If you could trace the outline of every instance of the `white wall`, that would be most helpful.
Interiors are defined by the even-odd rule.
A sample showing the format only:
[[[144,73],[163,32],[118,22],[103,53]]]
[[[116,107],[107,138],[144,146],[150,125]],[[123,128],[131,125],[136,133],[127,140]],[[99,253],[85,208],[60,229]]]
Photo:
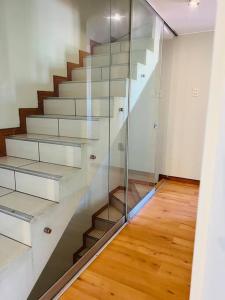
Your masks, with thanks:
[[[164,42],[163,51],[162,86],[162,92],[160,104],[160,110],[161,126],[162,130],[161,134],[160,153],[163,160],[162,161],[160,173],[167,175],[195,179],[200,179],[201,165],[202,158],[204,137],[206,114],[208,99],[210,74],[213,39],[213,32],[206,33],[194,34],[181,36]],[[199,97],[193,97],[192,91],[193,87],[199,89]]]
[[[52,74],[66,76],[66,61],[76,62],[78,58],[78,49],[84,46],[83,38],[80,34],[80,18],[76,9],[76,1],[70,0],[20,0],[2,0],[0,3],[0,100],[0,128],[19,126],[18,113],[18,107],[37,107],[37,90],[50,90],[53,88],[52,83]]]
[[[225,42],[224,38],[225,28],[225,4],[224,0],[218,0],[218,12],[215,37],[213,63],[211,86],[207,121],[206,136],[205,142],[201,186],[198,212],[197,227],[195,245],[192,282],[191,289],[191,300],[220,300],[225,299],[225,286],[224,282],[225,274],[225,182],[225,83]]]
[[[144,79],[133,80],[131,83],[130,96],[130,106],[129,129],[129,170],[146,176],[146,182],[151,175],[153,182],[157,166],[156,165],[157,139],[157,130],[155,126],[158,122],[158,106],[161,70],[161,64],[163,24],[160,18],[155,18],[153,27],[149,24],[148,32],[151,28],[151,33],[148,34],[151,51],[147,50],[146,61],[146,65],[139,65],[140,71],[139,71],[142,76],[144,75]],[[144,34],[146,28],[144,25]]]
[[[66,75],[66,61],[78,62],[78,50],[80,49],[89,51],[90,39],[102,42],[109,41],[110,35],[110,21],[106,18],[110,13],[110,2],[103,0],[20,0],[2,0],[0,3],[0,110],[0,128],[7,128],[19,126],[18,108],[27,107],[37,107],[37,90],[53,90],[52,79],[53,74],[64,76]],[[124,15],[128,8],[129,1],[114,0],[112,4],[112,13],[119,11]],[[128,32],[128,22],[126,17],[121,25],[121,31],[112,23],[112,35],[117,37],[123,35]]]

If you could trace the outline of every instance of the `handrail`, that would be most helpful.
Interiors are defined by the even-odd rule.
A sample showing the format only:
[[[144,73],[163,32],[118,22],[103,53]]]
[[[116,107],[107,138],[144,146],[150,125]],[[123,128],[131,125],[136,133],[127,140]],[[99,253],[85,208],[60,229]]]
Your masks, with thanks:
[[[172,28],[162,17],[151,4],[151,2],[150,4],[151,0],[145,0],[146,2],[158,16],[164,23],[166,27],[170,30],[173,35],[177,37],[178,35],[178,33],[173,29]]]

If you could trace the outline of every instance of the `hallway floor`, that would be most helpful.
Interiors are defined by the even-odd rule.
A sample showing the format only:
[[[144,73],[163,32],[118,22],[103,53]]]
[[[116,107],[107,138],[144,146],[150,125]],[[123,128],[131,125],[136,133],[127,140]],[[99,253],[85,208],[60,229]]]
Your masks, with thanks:
[[[115,299],[122,300],[129,299],[140,300],[144,299],[153,300],[168,300],[172,299],[181,300],[188,300],[189,296],[191,272],[196,216],[198,193],[198,186],[196,185],[182,183],[171,181],[165,181],[155,196],[121,232],[115,239],[60,298],[62,300],[67,300],[78,299],[87,300],[102,299],[106,300]]]

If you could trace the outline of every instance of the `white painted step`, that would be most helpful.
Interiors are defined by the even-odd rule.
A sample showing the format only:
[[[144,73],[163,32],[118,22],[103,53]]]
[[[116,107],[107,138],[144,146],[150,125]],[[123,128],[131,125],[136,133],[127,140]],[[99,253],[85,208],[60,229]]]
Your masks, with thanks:
[[[85,57],[84,62],[84,66],[87,67],[103,67],[113,65],[123,64],[127,64],[128,66],[130,59],[130,55],[127,51],[122,53],[114,54],[110,55],[108,54],[104,54],[92,55]],[[147,50],[133,50],[131,54],[132,60],[131,60],[133,64],[139,63],[146,64]]]
[[[129,52],[130,50],[130,45],[129,41],[120,41],[122,42],[108,43],[97,46],[94,47],[94,54],[98,54],[111,53],[113,54],[123,52]],[[144,50],[146,49],[153,50],[154,46],[154,40],[151,38],[135,38],[137,39],[133,39],[131,43],[132,50]]]
[[[99,139],[99,118],[87,117],[68,116],[54,115],[37,115],[35,116],[31,116],[27,117],[27,132],[30,134],[40,134],[53,135],[63,137],[70,137],[92,139]]]
[[[94,98],[109,97],[109,93],[111,97],[126,97],[128,92],[128,80],[124,79],[119,80],[103,81],[82,82],[78,82],[72,81],[63,83],[59,85],[59,96],[62,97],[67,97],[86,98],[90,99],[91,97]]]
[[[94,47],[94,54],[98,54],[111,53],[113,54],[123,52],[129,52],[129,41],[124,41],[122,42],[108,43],[100,45]]]
[[[111,115],[110,113],[111,117],[112,115],[114,104],[114,99],[109,100],[109,98],[89,99],[91,100],[81,99],[76,99],[75,97],[75,100],[73,100],[75,108],[73,108],[73,112],[71,109],[71,115],[77,116],[86,117],[86,116],[93,117],[108,117],[109,115],[109,109],[110,107]],[[66,115],[66,112],[68,112],[70,108],[70,103],[68,99],[69,98],[49,98],[44,100],[45,113],[50,115],[52,114],[54,115],[57,111],[58,115]]]
[[[99,81],[103,80],[102,72],[103,68],[99,67],[100,68],[88,68],[85,67],[81,68],[77,68],[72,71],[72,80],[75,81]],[[109,78],[105,78],[103,79],[107,79]]]
[[[49,99],[44,99],[44,114],[49,115],[51,114],[56,115],[62,115],[75,116],[76,114],[76,103],[75,98],[61,98],[60,101],[56,98],[47,98]]]
[[[17,192],[12,192],[8,194],[0,197],[0,233],[8,237],[18,241],[29,246],[32,246],[32,239],[31,230],[32,224],[36,218],[37,218],[41,215],[46,211],[55,205],[53,202],[29,195]]]
[[[128,64],[122,64],[118,65],[113,65],[109,68],[110,67],[95,67],[97,68],[86,67],[80,68],[73,70],[72,75],[72,80],[75,81],[97,81],[113,79],[124,79],[129,77],[129,68]],[[132,70],[132,77],[133,79],[137,79],[137,65],[133,65]]]
[[[8,269],[10,265],[25,255],[27,255],[30,250],[31,252],[31,248],[25,245],[6,237],[2,235],[0,235],[0,273],[2,273]]]
[[[68,167],[45,163],[32,161],[29,160],[6,156],[1,158],[0,159],[0,186],[6,188],[14,190],[25,193],[56,202],[60,202],[61,192],[61,181],[72,176],[77,173],[79,169]]]
[[[17,135],[6,138],[6,147],[8,156],[23,158],[28,159],[44,162],[66,166],[73,167],[82,168],[82,153],[83,145],[87,142],[70,138],[65,138],[54,136],[50,136],[30,134],[24,134],[22,135]],[[54,155],[51,154],[54,153]]]
[[[0,168],[0,186],[3,187],[14,190],[16,189],[15,182],[15,176],[14,171],[11,170],[6,168]],[[16,168],[19,167],[28,165],[34,163],[34,161],[23,159],[16,158],[12,157],[1,157],[0,160],[0,165],[2,165],[6,167],[8,166],[10,167],[12,166]]]
[[[106,98],[102,98],[100,99],[90,99],[92,100],[78,99],[76,101],[76,112],[77,116],[84,116],[103,117],[109,117],[110,114],[111,118],[113,116],[114,106],[114,102],[115,100],[111,98],[112,99]]]

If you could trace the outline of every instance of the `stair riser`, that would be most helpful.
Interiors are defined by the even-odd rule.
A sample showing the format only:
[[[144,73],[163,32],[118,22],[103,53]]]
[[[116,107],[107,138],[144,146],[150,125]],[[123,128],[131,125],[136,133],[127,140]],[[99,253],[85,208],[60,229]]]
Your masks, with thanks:
[[[34,176],[29,174],[17,173],[16,171],[16,190],[20,192],[26,193],[32,195],[49,200],[56,201],[54,202],[59,202],[60,198],[60,185],[59,181],[57,181],[50,179],[42,177]]]
[[[70,97],[83,98],[87,98],[94,97],[92,98],[105,97],[109,97],[109,91],[111,97],[126,97],[127,93],[127,81],[125,80],[119,80],[117,81],[111,81],[109,86],[109,81],[81,83],[72,82],[64,83],[59,85],[59,91],[60,97]]]
[[[70,107],[70,103],[66,100],[61,99],[52,101],[51,99],[47,100],[47,98],[44,102],[48,108],[49,109],[45,110],[45,114],[49,114],[51,115],[55,114],[60,115],[68,115],[67,113],[70,109],[70,115],[78,116],[87,117],[85,116],[100,117],[108,117],[109,115],[109,99],[103,100],[105,99],[92,99],[91,101],[83,100],[78,100],[74,101],[74,107],[72,108]],[[112,99],[110,103],[111,116],[113,116],[113,109],[114,103]]]
[[[91,248],[92,247],[96,244],[97,240],[95,239],[93,239],[87,236],[85,236],[85,243],[86,247]]]
[[[32,118],[27,118],[27,133],[42,134],[53,135],[57,136],[72,137],[82,138],[99,139],[99,121],[80,120],[54,119]],[[42,125],[44,120],[45,127]]]
[[[59,123],[59,130],[60,136],[64,136],[82,138],[98,139],[99,137],[99,122],[82,120],[78,121],[70,120],[60,120]]]
[[[94,100],[92,99],[91,101],[83,100],[77,100],[76,103],[76,110],[77,116],[84,116],[103,117],[108,117],[109,115],[109,108],[110,110],[110,114],[111,118],[113,115],[114,105],[114,101],[112,100],[106,99],[108,100]]]
[[[22,158],[31,160],[35,160],[38,161],[39,159],[39,154],[38,143],[26,141],[19,141],[10,139],[6,139],[6,147],[7,155],[10,156]]]
[[[99,218],[95,218],[94,223],[94,227],[97,229],[107,231],[112,228],[114,224],[106,221],[106,220],[101,219]]]
[[[123,215],[125,212],[125,204],[120,201],[120,200],[113,197],[110,199],[110,203],[113,207],[117,208]]]
[[[38,134],[42,134],[58,136],[59,135],[58,120],[59,119],[53,119],[35,118],[28,118],[26,119],[27,127],[27,133]]]
[[[0,233],[11,238],[29,246],[31,246],[31,225],[30,223],[15,217],[2,212],[0,212]]]
[[[50,144],[41,143],[39,144],[40,152],[40,161],[56,164],[72,167],[82,168],[82,148],[80,147],[76,147],[60,145]],[[54,153],[54,155],[51,154]]]
[[[52,100],[44,100],[44,113],[48,115],[52,115],[50,114],[57,115],[69,115],[73,116],[76,115],[76,101],[74,100],[70,100],[64,99],[56,100],[50,99]]]
[[[103,54],[110,53],[114,54],[122,52],[129,52],[130,50],[130,46],[129,41],[121,41],[123,42],[113,43],[111,45],[111,50],[110,48],[110,44],[102,45],[94,47],[94,54]],[[132,50],[144,50],[146,49],[153,50],[154,46],[154,40],[150,38],[146,38],[148,39],[134,39],[131,44]]]
[[[81,69],[77,69],[73,70],[72,75],[72,80],[75,81],[87,81],[85,80],[92,81],[90,80],[97,81],[101,81],[103,79],[102,74],[102,68],[83,68]]]
[[[18,157],[21,158],[34,160],[44,162],[61,165],[65,166],[81,168],[81,159],[82,151],[81,147],[77,147],[61,145],[52,144],[27,141],[23,141],[11,139],[6,139],[6,147],[8,156]],[[51,154],[54,153],[54,155]]]
[[[84,66],[87,67],[102,67],[111,65],[126,64],[128,65],[130,60],[130,54],[128,53],[122,53],[118,54],[113,54],[110,59],[110,55],[106,55],[90,56],[84,59]],[[137,52],[132,52],[132,63],[134,64],[139,63],[146,64],[146,51],[135,51]]]
[[[123,41],[125,42],[112,43],[110,47],[110,44],[104,45],[102,45],[94,47],[94,54],[98,54],[111,53],[113,54],[123,52],[128,52],[129,50],[129,41]]]
[[[16,187],[15,182],[15,178],[14,171],[9,170],[0,168],[0,179],[1,187],[7,188],[10,189],[15,190]]]
[[[119,79],[128,78],[129,74],[129,67],[125,65],[126,66],[111,66],[109,70],[109,67],[89,68],[78,69],[73,71],[72,76],[74,77],[72,77],[74,81],[92,81],[90,80],[97,81],[113,79]],[[135,80],[136,76],[135,72],[134,71],[133,77]]]
[[[14,172],[13,170],[7,170],[0,168],[0,181],[2,187],[9,188],[21,192],[31,195],[50,200],[57,202],[59,202],[60,182],[56,180],[51,179],[32,175],[18,172]]]

